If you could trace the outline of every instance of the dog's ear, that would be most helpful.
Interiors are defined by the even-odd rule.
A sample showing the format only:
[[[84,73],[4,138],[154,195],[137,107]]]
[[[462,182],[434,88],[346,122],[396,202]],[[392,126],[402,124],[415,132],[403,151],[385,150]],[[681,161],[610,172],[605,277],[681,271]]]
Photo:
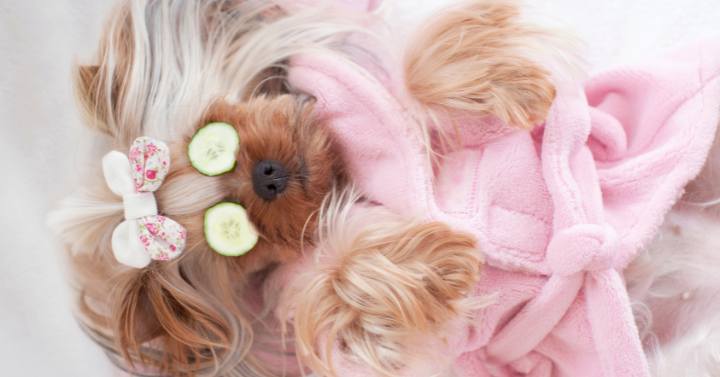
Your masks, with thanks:
[[[532,58],[533,52],[543,48],[543,40],[549,33],[525,24],[519,18],[519,10],[512,2],[500,0],[487,1],[475,1],[465,6],[446,10],[412,40],[406,53],[405,62],[406,85],[411,94],[424,106],[447,113],[462,112],[494,116],[511,125],[529,128],[544,120],[555,95],[555,89],[548,72]]]
[[[90,98],[93,97],[92,93],[96,93],[98,85],[98,76],[100,67],[97,65],[81,65],[76,67],[76,88],[81,99],[92,99],[92,102],[97,102],[97,98]]]
[[[129,6],[120,6],[114,22],[110,23],[102,35],[96,64],[78,65],[74,74],[76,94],[83,109],[89,125],[115,138],[121,136],[119,125],[123,127],[133,127],[119,118],[127,86],[131,84],[129,78],[132,68],[135,51],[131,16]]]
[[[218,356],[231,351],[233,322],[227,316],[217,310],[204,295],[197,291],[180,276],[168,269],[151,267],[142,271],[129,271],[130,276],[118,285],[110,319],[116,339],[118,349],[127,362],[133,367],[138,363],[170,373],[197,371],[215,362]]]
[[[108,97],[108,92],[106,86],[101,77],[101,67],[97,65],[81,65],[76,68],[75,78],[77,96],[83,109],[89,125],[94,128],[114,136],[112,130],[108,127],[108,123],[114,103]],[[111,88],[109,96],[113,96],[113,91]]]

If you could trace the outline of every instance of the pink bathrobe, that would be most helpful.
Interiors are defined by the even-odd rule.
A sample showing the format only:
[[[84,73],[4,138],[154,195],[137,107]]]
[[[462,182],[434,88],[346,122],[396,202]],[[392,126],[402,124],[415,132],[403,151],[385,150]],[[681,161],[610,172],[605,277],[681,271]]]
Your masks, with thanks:
[[[487,264],[475,294],[496,294],[495,303],[481,311],[469,325],[461,325],[448,336],[447,349],[438,352],[452,357],[457,376],[533,376],[604,377],[648,376],[648,368],[630,306],[621,271],[655,234],[666,213],[682,194],[683,188],[701,169],[716,132],[720,110],[720,40],[713,39],[696,44],[642,66],[617,69],[595,76],[585,83],[563,82],[546,122],[527,132],[479,117],[466,119],[461,126],[463,148],[448,154],[434,173],[427,161],[417,129],[397,91],[400,77],[378,79],[362,74],[330,56],[303,56],[293,60],[289,78],[294,87],[318,97],[318,112],[330,121],[331,128],[341,143],[352,177],[367,197],[395,211],[441,221],[475,235]],[[363,367],[344,361],[339,366],[341,376],[371,376]]]

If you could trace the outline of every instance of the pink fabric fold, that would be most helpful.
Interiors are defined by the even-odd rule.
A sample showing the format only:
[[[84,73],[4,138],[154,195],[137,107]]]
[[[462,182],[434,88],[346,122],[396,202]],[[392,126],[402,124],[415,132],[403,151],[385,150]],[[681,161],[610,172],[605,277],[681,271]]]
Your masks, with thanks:
[[[449,335],[459,343],[447,352],[456,354],[454,369],[459,376],[566,376],[645,377],[648,371],[620,271],[655,234],[665,214],[681,195],[684,186],[700,171],[712,142],[720,116],[720,39],[709,39],[642,66],[621,68],[597,75],[585,83],[565,82],[558,85],[558,96],[545,123],[530,132],[515,129],[481,117],[465,117],[459,127],[465,145],[447,153],[435,172],[428,161],[418,127],[402,100],[393,95],[387,84],[361,73],[334,56],[301,56],[293,60],[289,78],[293,86],[318,98],[318,113],[326,118],[340,143],[354,181],[369,199],[399,212],[439,220],[475,235],[488,264],[476,294],[497,294],[498,302],[479,312],[473,323]],[[351,369],[340,375],[372,375],[360,366],[344,366]]]

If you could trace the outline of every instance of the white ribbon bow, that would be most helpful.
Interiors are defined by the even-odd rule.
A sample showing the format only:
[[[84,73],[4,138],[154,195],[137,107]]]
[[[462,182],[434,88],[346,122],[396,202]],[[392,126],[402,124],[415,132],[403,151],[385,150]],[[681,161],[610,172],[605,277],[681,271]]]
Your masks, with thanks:
[[[116,227],[112,235],[112,251],[118,262],[131,267],[142,268],[148,265],[153,260],[170,260],[178,257],[184,248],[187,234],[185,229],[178,223],[164,216],[158,215],[157,203],[153,192],[159,188],[168,172],[170,164],[169,149],[164,142],[146,137],[140,137],[134,141],[130,149],[129,157],[119,151],[111,151],[103,157],[102,163],[105,180],[112,192],[123,198],[125,220]]]

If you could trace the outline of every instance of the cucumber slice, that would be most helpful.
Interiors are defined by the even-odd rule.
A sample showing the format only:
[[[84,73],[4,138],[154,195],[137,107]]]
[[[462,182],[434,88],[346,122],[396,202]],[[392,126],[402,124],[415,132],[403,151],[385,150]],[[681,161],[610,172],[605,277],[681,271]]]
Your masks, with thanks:
[[[217,176],[231,171],[235,168],[236,160],[236,156],[239,149],[239,137],[235,128],[230,124],[219,122],[210,123],[198,130],[191,140],[188,146],[188,155],[191,165],[202,174],[209,176]]]
[[[206,240],[210,247],[221,255],[230,256],[237,256],[245,254],[253,248],[258,240],[258,235],[255,229],[249,220],[245,209],[239,204],[231,202],[222,202],[206,210],[204,217],[204,231]]]

